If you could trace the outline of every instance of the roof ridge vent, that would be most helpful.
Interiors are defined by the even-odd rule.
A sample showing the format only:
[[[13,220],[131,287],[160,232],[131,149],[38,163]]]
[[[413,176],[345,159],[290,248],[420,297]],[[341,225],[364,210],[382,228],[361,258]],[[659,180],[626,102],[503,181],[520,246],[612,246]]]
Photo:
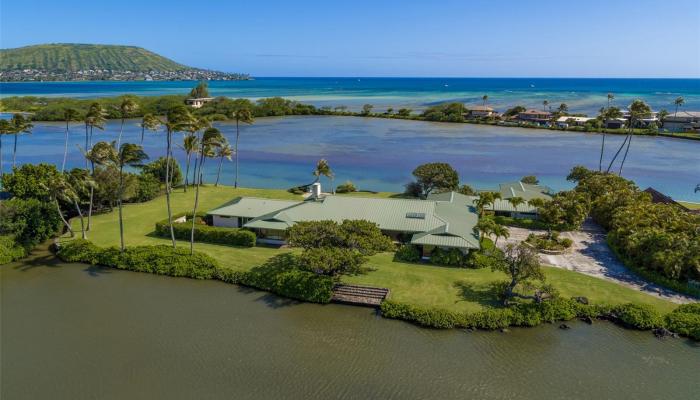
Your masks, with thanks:
[[[524,190],[525,192],[525,188],[522,182],[523,181],[519,181],[520,186],[523,192]]]
[[[512,196],[515,196],[516,195],[515,191],[513,187],[510,187],[510,189]]]

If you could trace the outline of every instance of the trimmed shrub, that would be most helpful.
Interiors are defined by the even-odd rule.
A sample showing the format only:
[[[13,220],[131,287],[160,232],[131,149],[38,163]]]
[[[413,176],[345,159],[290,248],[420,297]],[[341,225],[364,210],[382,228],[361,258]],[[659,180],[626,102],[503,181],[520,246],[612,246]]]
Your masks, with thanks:
[[[662,325],[662,320],[659,314],[655,309],[648,305],[629,303],[614,308],[611,313],[622,323],[626,326],[642,330],[647,330],[658,327]]]
[[[203,222],[202,218],[205,214],[198,214],[195,223],[194,241],[202,242],[247,247],[254,247],[256,243],[256,237],[254,233],[246,229],[238,228],[215,227],[207,225]],[[187,215],[188,222],[183,223],[174,223],[173,226],[175,237],[181,240],[190,240],[191,230],[191,213],[189,214],[179,214],[173,215],[173,220],[181,217]],[[156,223],[155,232],[158,236],[170,238],[170,231],[167,219]]]
[[[665,323],[667,328],[672,331],[682,335],[687,336],[695,340],[700,340],[700,303],[692,303],[690,304],[685,304],[678,307],[673,311],[665,316]]]
[[[436,248],[430,253],[430,262],[435,265],[456,266],[460,266],[465,264],[465,255],[459,250],[455,248],[446,249]]]
[[[419,250],[415,245],[406,244],[399,247],[395,254],[394,259],[395,261],[412,262],[417,262],[421,260],[421,254]]]
[[[442,329],[452,328],[465,326],[465,320],[463,316],[457,313],[451,312],[447,310],[436,308],[424,308],[386,300],[381,305],[382,316],[386,318],[397,319],[413,322],[421,326]]]
[[[473,328],[492,330],[503,329],[509,327],[516,319],[513,309],[507,308],[491,308],[483,311],[467,315],[467,326]]]

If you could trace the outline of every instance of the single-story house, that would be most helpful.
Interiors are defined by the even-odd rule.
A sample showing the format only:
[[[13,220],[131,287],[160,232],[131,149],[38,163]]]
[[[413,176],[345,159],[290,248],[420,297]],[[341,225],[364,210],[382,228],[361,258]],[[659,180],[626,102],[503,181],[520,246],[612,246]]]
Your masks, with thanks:
[[[570,126],[584,126],[586,122],[596,119],[591,117],[571,116],[560,116],[556,121],[556,125],[561,128],[567,128]]]
[[[623,118],[618,118],[614,119],[610,119],[605,121],[605,128],[608,129],[620,129],[624,128],[627,123],[627,120]]]
[[[465,108],[467,108],[467,112],[465,116],[467,118],[482,118],[493,117],[497,115],[495,111],[492,107],[479,105],[469,106]]]
[[[201,108],[204,104],[213,100],[215,99],[212,97],[204,97],[202,98],[189,98],[185,100],[186,104],[194,108]]]
[[[668,115],[663,119],[663,128],[673,132],[685,132],[700,131],[700,111],[682,111],[675,112]]]
[[[522,122],[527,122],[540,124],[544,124],[549,123],[552,117],[552,114],[543,110],[529,109],[519,113],[518,112],[517,119]]]
[[[498,189],[494,191],[501,194],[501,199],[497,199],[494,203],[485,207],[485,210],[494,211],[495,215],[511,216],[517,218],[536,218],[538,213],[537,208],[530,205],[529,201],[533,199],[541,199],[547,201],[552,200],[553,191],[548,187],[543,185],[529,184],[521,182],[500,183]],[[508,199],[518,197],[526,201],[522,204],[520,204],[516,207],[513,206]],[[495,190],[483,190],[486,191],[493,191]]]
[[[286,239],[286,230],[298,222],[328,220],[339,222],[346,220],[366,220],[377,224],[382,232],[396,240],[413,244],[420,247],[425,257],[435,248],[456,248],[465,253],[480,247],[478,234],[474,229],[478,221],[478,215],[472,201],[459,193],[445,193],[438,197],[432,197],[426,200],[369,198],[331,195],[312,196],[302,201],[288,201],[246,197],[238,198],[223,206],[208,212],[212,216],[213,226],[237,227],[247,228],[255,232],[260,243],[273,244],[284,244]]]

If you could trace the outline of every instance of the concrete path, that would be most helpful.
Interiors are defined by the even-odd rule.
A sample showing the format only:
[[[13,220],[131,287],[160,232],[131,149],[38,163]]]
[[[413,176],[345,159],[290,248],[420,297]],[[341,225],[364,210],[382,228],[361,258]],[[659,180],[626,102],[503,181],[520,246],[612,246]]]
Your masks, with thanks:
[[[678,303],[686,303],[699,301],[693,298],[645,281],[626,268],[614,255],[606,242],[605,233],[601,227],[591,221],[585,221],[581,231],[569,232],[561,232],[560,237],[570,238],[573,242],[572,248],[566,253],[561,255],[550,255],[540,254],[541,261],[545,264],[612,281],[643,292]],[[525,240],[530,233],[543,234],[545,231],[531,230],[513,227],[509,227],[510,237],[506,240],[499,240],[498,247],[503,247],[507,243],[515,243]]]

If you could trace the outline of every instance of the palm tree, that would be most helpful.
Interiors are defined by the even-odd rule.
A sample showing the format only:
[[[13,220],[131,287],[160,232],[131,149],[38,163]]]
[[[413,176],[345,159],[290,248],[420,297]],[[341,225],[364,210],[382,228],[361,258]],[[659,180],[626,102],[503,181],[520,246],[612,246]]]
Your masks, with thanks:
[[[47,182],[47,184],[42,183],[40,184],[44,189],[48,191],[50,197],[53,201],[60,217],[69,232],[71,237],[76,236],[71,226],[63,215],[60,205],[59,200],[67,202],[73,202],[74,199],[77,199],[77,195],[73,189],[69,184],[65,173],[61,173],[53,179]],[[85,238],[85,233],[83,228],[83,238]],[[82,225],[82,218],[81,223]]]
[[[315,182],[319,182],[322,175],[328,178],[330,182],[331,190],[334,194],[333,184],[334,174],[329,164],[326,159],[320,159],[317,163],[315,170],[313,171],[313,175],[316,177]]]
[[[140,125],[142,129],[141,136],[141,144],[143,144],[145,133],[146,128],[151,131],[156,131],[160,129],[161,125],[161,121],[155,116],[152,114],[148,113],[143,115],[142,121]]]
[[[236,120],[236,139],[234,148],[235,160],[236,164],[234,188],[238,188],[239,180],[239,147],[238,149],[240,133],[239,124],[241,122],[248,124],[252,124],[254,121],[252,113],[250,109],[246,107],[242,107],[235,110],[232,117]]]
[[[606,172],[609,172],[614,162],[624,146],[627,145],[627,147],[622,161],[620,166],[619,173],[621,175],[624,164],[628,154],[632,139],[633,129],[635,122],[647,116],[651,115],[651,109],[646,103],[641,100],[635,100],[629,105],[630,119],[628,133],[625,139],[611,161]]]
[[[100,164],[103,159],[106,159],[105,150],[102,145],[112,146],[105,142],[100,142],[89,150],[85,150],[81,149],[85,158],[89,162],[91,169],[90,169],[93,179],[95,174],[95,164]],[[88,218],[86,230],[90,232],[91,226],[91,218],[93,209],[94,197],[94,190],[97,184],[95,183],[89,187],[90,191],[89,195]]]
[[[5,135],[11,134],[14,132],[14,128],[8,120],[4,119],[0,119],[0,185],[1,183],[1,179],[4,173],[3,171],[2,148],[2,137]]]
[[[613,93],[608,93],[607,96],[607,108],[610,108],[613,100],[614,100],[615,97]]]
[[[509,238],[509,231],[506,227],[499,224],[494,224],[493,228],[491,233],[493,234],[495,238],[494,245],[497,245],[499,237],[500,238],[501,237],[505,239]]]
[[[480,192],[478,198],[473,201],[478,211],[480,216],[483,216],[485,212],[485,207],[491,204],[494,204],[496,200],[502,198],[500,193],[496,192]]]
[[[63,193],[68,200],[72,201],[79,216],[81,225],[82,239],[87,239],[86,233],[87,229],[84,223],[84,217],[79,204],[80,197],[79,193],[82,193],[89,189],[92,194],[95,182],[87,169],[75,169],[68,173],[67,174],[67,182],[69,186],[68,191]]]
[[[121,124],[118,139],[116,144],[116,148],[120,148],[123,131],[124,124],[126,118],[138,108],[138,104],[130,97],[124,97],[121,102],[119,106],[119,110],[121,118]]]
[[[100,103],[94,101],[90,106],[87,113],[86,121],[88,122],[90,129],[89,134],[87,140],[86,138],[85,150],[89,150],[92,145],[93,129],[97,128],[103,131],[106,120],[106,112]]]
[[[563,115],[567,113],[568,111],[568,105],[565,103],[561,103],[557,109],[558,113]]]
[[[172,136],[173,132],[180,131],[185,129],[192,124],[192,117],[189,111],[183,104],[172,108],[167,112],[166,121],[161,121],[166,129],[166,175],[165,179],[166,191],[166,197],[167,211],[170,231],[173,248],[175,248],[176,244],[172,219],[172,210],[170,200],[170,177],[169,175],[170,163],[172,152]]]
[[[185,151],[186,155],[186,167],[185,182],[185,186],[184,190],[187,191],[187,187],[189,184],[189,173],[192,155],[197,154],[197,150],[199,145],[199,138],[194,134],[188,134],[184,136],[182,145],[179,145],[180,148]]]
[[[77,110],[70,108],[64,108],[63,113],[64,118],[66,125],[65,132],[65,136],[64,155],[61,170],[64,173],[66,164],[68,151],[69,127],[70,122],[77,120],[79,115]]]
[[[13,152],[12,161],[12,168],[14,169],[16,165],[17,144],[18,140],[18,136],[22,133],[27,133],[31,134],[31,130],[33,127],[33,125],[28,118],[26,118],[21,114],[18,113],[13,115],[11,119],[11,123],[13,128],[14,140]]]
[[[619,118],[623,116],[622,112],[616,107],[609,107],[606,109],[601,109],[601,117],[603,121],[603,124],[607,124],[607,121],[612,120]],[[606,131],[604,127],[599,162],[599,172],[602,171],[602,163],[604,152],[605,143],[606,135]],[[609,98],[613,95],[609,94]]]
[[[684,98],[682,97],[677,97],[674,101],[675,108],[674,117],[674,118],[677,117],[678,108],[684,104],[685,102]]]
[[[194,236],[196,216],[199,199],[199,189],[202,181],[204,160],[206,155],[214,153],[224,143],[225,139],[219,130],[215,128],[208,128],[203,133],[200,143],[199,158],[200,158],[198,171],[199,175],[198,179],[195,179],[195,200],[192,215],[192,223],[190,243],[190,254],[193,254],[194,248]]]
[[[224,159],[225,158],[231,161],[232,157],[233,151],[230,145],[224,140],[220,147],[219,146],[216,152],[216,156],[219,157],[219,163],[215,185],[218,186],[221,171]]]
[[[508,199],[507,200],[512,206],[513,207],[515,212],[517,212],[517,207],[520,205],[525,203],[525,200],[521,197],[516,196]]]
[[[543,111],[546,111],[548,106],[549,106],[549,104],[548,100],[544,100],[542,104],[543,104]]]
[[[210,119],[206,116],[198,117],[193,115],[191,124],[185,129],[191,135],[198,138],[198,132],[202,132],[207,129],[212,127],[212,123]],[[198,164],[195,162],[193,174],[195,179],[199,176],[197,172]],[[207,157],[211,157],[214,155],[205,154],[205,158]],[[187,188],[185,185],[185,192]]]
[[[482,96],[483,106],[487,106],[486,105],[488,99],[488,95],[484,95]]]

